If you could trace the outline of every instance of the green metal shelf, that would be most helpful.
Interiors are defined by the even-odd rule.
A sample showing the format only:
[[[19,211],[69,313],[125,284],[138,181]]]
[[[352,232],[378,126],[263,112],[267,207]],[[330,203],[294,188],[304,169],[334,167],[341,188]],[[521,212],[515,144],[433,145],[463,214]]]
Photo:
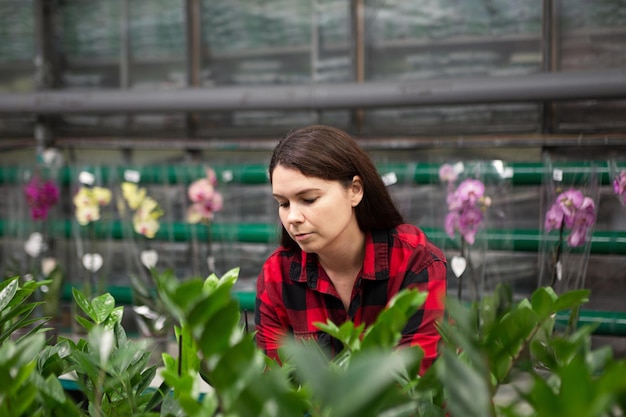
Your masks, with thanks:
[[[541,231],[532,229],[486,229],[483,234],[488,250],[501,251],[536,252],[540,250],[542,241],[556,242],[556,235],[542,236]],[[278,224],[255,223],[237,224],[213,223],[210,228],[212,241],[258,243],[268,243],[277,242],[279,234]],[[209,228],[201,224],[173,223],[163,222],[154,240],[181,242],[190,241],[195,238],[200,241],[207,241],[209,237]],[[626,231],[595,231],[591,240],[591,254],[626,254]],[[124,223],[117,221],[106,222],[101,221],[93,224],[93,237],[97,239],[106,239],[121,240],[128,236],[133,231],[124,230]],[[74,238],[73,228],[81,227],[70,220],[50,222],[50,234],[52,238],[62,238],[69,239]],[[441,246],[448,248],[458,248],[458,242],[449,238],[442,229],[423,227],[424,231],[432,241]],[[25,230],[26,224],[10,223],[0,219],[0,237],[16,237],[19,230]]]
[[[104,185],[114,180],[122,181],[125,170],[134,170],[140,173],[141,183],[150,184],[171,184],[188,183],[205,175],[203,165],[166,165],[162,166],[143,166],[139,167],[123,166],[61,167],[58,173],[58,180],[65,185],[77,180],[80,171],[86,170],[95,174]],[[508,171],[504,177],[514,185],[541,185],[546,177],[548,168],[543,162],[514,162],[505,164],[482,162],[481,169],[484,181],[499,181],[503,180],[503,168]],[[417,184],[439,184],[438,171],[441,163],[395,163],[391,164],[377,164],[380,173],[394,172],[401,183],[413,182]],[[212,166],[223,183],[256,184],[268,184],[267,166],[258,164],[240,165],[216,165]],[[563,181],[567,183],[575,183],[595,171],[603,185],[610,184],[608,163],[579,161],[578,162],[554,163],[552,167],[557,167],[563,171]],[[15,184],[19,182],[20,169],[16,167],[1,167],[0,172],[0,184],[5,183]]]

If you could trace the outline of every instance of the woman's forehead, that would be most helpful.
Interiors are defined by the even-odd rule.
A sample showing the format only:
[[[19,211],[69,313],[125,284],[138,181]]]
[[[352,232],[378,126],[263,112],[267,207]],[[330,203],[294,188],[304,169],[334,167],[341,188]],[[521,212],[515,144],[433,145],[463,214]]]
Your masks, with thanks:
[[[330,181],[317,177],[307,176],[297,169],[289,168],[279,165],[273,170],[272,183],[272,192],[274,195],[285,196],[295,195],[315,190],[322,191],[326,190],[333,185],[337,181]]]

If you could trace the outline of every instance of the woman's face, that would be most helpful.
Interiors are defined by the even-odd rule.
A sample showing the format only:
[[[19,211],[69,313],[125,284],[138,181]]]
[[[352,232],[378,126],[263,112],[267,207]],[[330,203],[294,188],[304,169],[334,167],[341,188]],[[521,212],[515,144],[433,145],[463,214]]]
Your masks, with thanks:
[[[279,205],[279,217],[285,229],[303,251],[319,253],[329,250],[339,249],[361,232],[358,225],[354,210],[363,197],[363,187],[359,177],[355,176],[351,185],[347,188],[337,181],[329,181],[314,177],[307,177],[298,170],[287,168],[277,164],[272,174],[272,193]]]

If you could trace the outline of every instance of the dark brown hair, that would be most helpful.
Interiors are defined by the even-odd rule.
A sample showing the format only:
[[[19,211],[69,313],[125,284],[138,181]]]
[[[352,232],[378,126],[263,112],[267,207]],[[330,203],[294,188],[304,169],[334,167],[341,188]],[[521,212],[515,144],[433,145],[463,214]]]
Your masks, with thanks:
[[[290,132],[275,148],[269,166],[269,178],[272,183],[273,171],[278,164],[286,168],[299,170],[303,175],[331,181],[338,181],[346,187],[351,184],[354,176],[358,175],[362,180],[364,192],[363,199],[355,209],[357,221],[361,230],[387,229],[405,222],[397,209],[372,160],[349,134],[336,128],[322,125],[313,125]],[[287,247],[293,247],[294,243],[283,226],[281,244]]]

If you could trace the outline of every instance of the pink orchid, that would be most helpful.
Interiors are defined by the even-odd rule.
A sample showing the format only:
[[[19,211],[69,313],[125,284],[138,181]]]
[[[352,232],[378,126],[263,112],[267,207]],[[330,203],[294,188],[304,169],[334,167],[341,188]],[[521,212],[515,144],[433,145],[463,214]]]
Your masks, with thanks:
[[[614,192],[618,197],[621,204],[626,205],[626,170],[623,170],[613,178],[613,186]]]
[[[544,225],[546,232],[559,229],[565,226],[572,230],[567,238],[567,242],[570,247],[577,247],[585,244],[588,231],[595,223],[596,219],[596,207],[594,201],[590,197],[586,197],[581,191],[572,188],[556,196],[556,200],[546,213]]]
[[[439,172],[439,179],[443,182],[450,183],[454,183],[452,182],[456,181],[458,176],[456,171],[452,165],[448,164],[443,164],[440,168],[438,174]]]
[[[187,220],[189,223],[210,222],[213,220],[215,212],[222,210],[223,206],[223,196],[216,190],[217,182],[217,178],[214,170],[210,168],[206,168],[206,177],[196,180],[189,185],[188,192],[189,198],[193,204],[189,208],[187,212]]]
[[[485,186],[481,181],[473,179],[466,179],[457,187],[458,198],[464,201],[471,205],[475,204],[479,199],[483,197],[485,190]]]

